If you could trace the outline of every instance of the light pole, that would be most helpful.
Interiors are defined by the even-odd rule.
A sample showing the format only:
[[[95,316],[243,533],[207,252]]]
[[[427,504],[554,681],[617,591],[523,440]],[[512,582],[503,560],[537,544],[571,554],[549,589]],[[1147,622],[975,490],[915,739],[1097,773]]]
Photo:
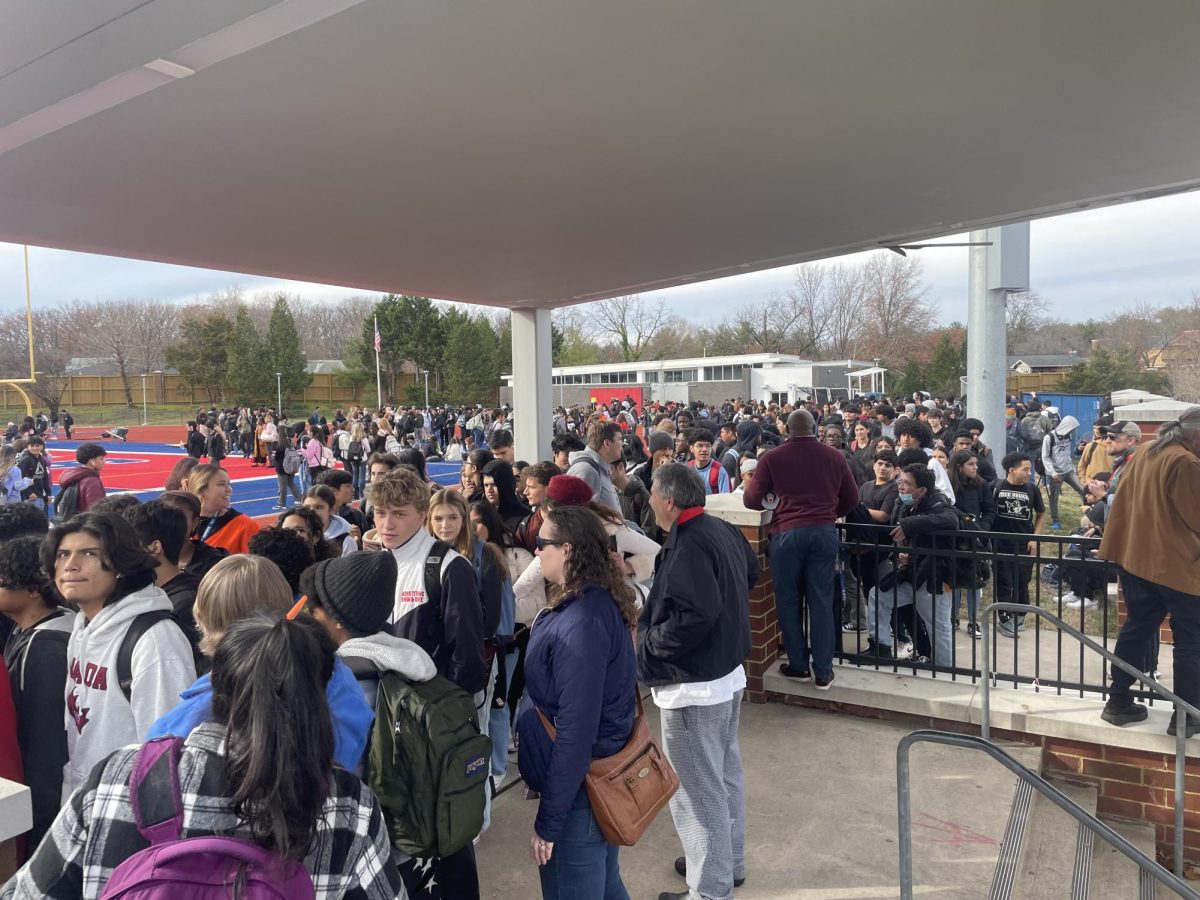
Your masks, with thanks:
[[[141,373],[143,401],[143,426],[148,425],[147,402],[146,373]]]
[[[277,416],[282,418],[283,416],[281,389],[281,375],[280,371],[275,373],[277,380]]]

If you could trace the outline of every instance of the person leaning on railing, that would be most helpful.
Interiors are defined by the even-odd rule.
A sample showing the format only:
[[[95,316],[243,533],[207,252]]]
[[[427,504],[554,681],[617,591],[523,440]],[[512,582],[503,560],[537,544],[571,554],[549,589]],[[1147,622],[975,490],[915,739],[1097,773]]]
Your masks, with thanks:
[[[1179,418],[1160,427],[1157,440],[1132,456],[1121,473],[1119,494],[1112,499],[1099,555],[1121,566],[1119,578],[1128,614],[1113,651],[1124,661],[1141,668],[1164,618],[1169,614],[1173,636],[1174,693],[1192,705],[1200,707],[1200,571],[1195,564],[1200,555],[1200,407],[1193,407]],[[1147,718],[1147,707],[1133,702],[1130,675],[1114,667],[1110,695],[1101,718],[1115,725],[1127,725]],[[1186,729],[1188,738],[1200,731],[1200,721],[1190,717]],[[1167,733],[1175,735],[1175,721],[1173,717]]]

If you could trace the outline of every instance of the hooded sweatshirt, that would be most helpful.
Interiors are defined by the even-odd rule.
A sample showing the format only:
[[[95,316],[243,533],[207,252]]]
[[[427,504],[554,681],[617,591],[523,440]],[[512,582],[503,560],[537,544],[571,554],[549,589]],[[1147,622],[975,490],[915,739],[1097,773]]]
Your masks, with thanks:
[[[195,678],[191,646],[177,624],[171,619],[160,621],[147,630],[135,646],[131,662],[131,701],[127,701],[118,683],[117,658],[125,634],[136,615],[157,610],[171,612],[173,606],[164,591],[151,584],[102,609],[89,623],[83,612],[77,612],[68,646],[65,723],[69,761],[64,770],[63,799],[82,784],[97,763],[120,747],[144,740],[153,722],[176,704],[178,696]]]
[[[344,659],[367,659],[381,671],[394,671],[409,680],[419,682],[429,681],[438,673],[431,656],[411,641],[380,632],[371,636],[351,639],[343,643],[337,650],[338,655]],[[378,687],[378,678],[360,678],[358,682],[368,706],[373,710],[376,704]]]
[[[345,769],[354,770],[361,761],[373,719],[373,711],[366,704],[350,670],[340,659],[335,659],[333,673],[325,689],[334,733],[334,761]],[[185,737],[201,724],[211,719],[212,694],[211,675],[207,672],[179,694],[178,701],[150,727],[146,735],[147,740],[168,735]]]
[[[105,491],[99,473],[93,469],[85,466],[80,466],[67,470],[60,478],[58,483],[60,492],[68,486],[77,483],[78,495],[78,512],[84,512],[105,497]]]
[[[359,550],[358,544],[350,533],[350,525],[347,520],[335,514],[330,516],[330,523],[323,536],[327,540],[332,541],[340,546],[342,556],[346,556]]]
[[[1072,434],[1079,425],[1078,419],[1067,414],[1054,429],[1043,438],[1041,452],[1043,467],[1047,473],[1056,476],[1064,476],[1074,471],[1074,463],[1072,453]]]
[[[589,447],[581,451],[572,452],[569,457],[570,464],[567,474],[580,477],[592,488],[594,500],[616,511],[620,511],[620,500],[611,478],[611,470],[609,464],[594,450]]]

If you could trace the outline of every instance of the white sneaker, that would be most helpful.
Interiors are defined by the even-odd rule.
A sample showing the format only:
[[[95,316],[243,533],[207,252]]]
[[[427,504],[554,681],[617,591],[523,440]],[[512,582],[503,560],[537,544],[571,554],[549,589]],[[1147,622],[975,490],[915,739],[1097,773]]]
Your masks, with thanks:
[[[1063,605],[1066,607],[1078,608],[1082,604],[1083,600],[1072,592],[1068,591],[1063,593],[1062,598]]]
[[[913,651],[913,646],[912,642],[902,642],[896,645],[894,653],[896,659],[907,659],[911,658]]]

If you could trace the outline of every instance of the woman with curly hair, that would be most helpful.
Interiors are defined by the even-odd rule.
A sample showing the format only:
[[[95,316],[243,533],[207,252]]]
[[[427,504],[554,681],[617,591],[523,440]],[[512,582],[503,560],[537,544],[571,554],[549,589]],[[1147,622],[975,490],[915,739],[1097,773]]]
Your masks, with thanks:
[[[533,627],[525,663],[526,695],[518,713],[519,767],[526,784],[541,796],[529,850],[538,866],[543,899],[570,897],[620,900],[629,896],[621,880],[617,847],[607,843],[599,829],[583,783],[591,760],[616,754],[629,739],[636,711],[636,663],[630,633],[635,618],[633,589],[610,557],[608,535],[597,513],[583,506],[563,506],[548,512],[536,540],[545,578],[553,585],[548,605]],[[539,714],[556,726],[557,735],[552,739]]]

